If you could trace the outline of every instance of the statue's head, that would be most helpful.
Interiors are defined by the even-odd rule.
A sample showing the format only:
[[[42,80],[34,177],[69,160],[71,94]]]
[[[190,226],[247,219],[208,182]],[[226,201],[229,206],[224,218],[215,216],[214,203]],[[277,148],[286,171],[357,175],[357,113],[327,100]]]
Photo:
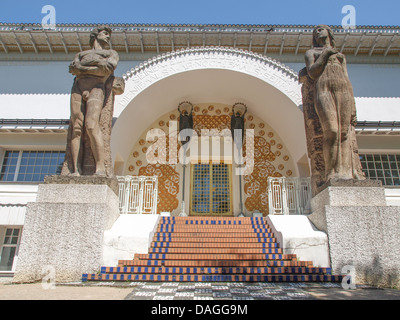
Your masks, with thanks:
[[[242,116],[241,115],[241,114],[238,110],[236,113],[237,118],[238,117]]]
[[[336,48],[336,42],[335,42],[332,29],[329,26],[325,25],[319,25],[315,27],[313,31],[313,47],[320,47],[319,39],[321,38],[328,37],[330,44],[332,48]]]
[[[89,43],[91,47],[92,48],[93,48],[95,40],[103,44],[109,44],[112,31],[108,26],[101,26],[97,28],[95,28],[90,34],[90,38]]]

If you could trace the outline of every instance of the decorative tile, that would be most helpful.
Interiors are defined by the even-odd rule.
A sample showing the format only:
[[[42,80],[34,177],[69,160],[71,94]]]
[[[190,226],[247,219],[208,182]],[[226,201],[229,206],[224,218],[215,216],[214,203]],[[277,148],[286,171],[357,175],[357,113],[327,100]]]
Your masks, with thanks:
[[[174,300],[174,296],[155,296],[154,295],[153,300]]]

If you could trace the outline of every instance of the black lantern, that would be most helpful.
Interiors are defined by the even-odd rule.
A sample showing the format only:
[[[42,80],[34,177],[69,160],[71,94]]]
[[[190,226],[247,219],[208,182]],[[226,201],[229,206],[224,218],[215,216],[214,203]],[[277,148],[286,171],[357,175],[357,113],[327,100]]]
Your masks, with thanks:
[[[232,106],[231,127],[231,131],[232,137],[239,150],[241,149],[243,143],[244,135],[244,117],[247,112],[247,107],[245,104],[241,103],[236,103]]]
[[[190,102],[184,101],[185,102],[181,102],[178,106],[178,110],[180,114],[179,125],[179,132],[180,140],[183,146],[190,140],[192,131],[193,129],[193,106]],[[190,129],[183,132],[182,131],[186,129]]]

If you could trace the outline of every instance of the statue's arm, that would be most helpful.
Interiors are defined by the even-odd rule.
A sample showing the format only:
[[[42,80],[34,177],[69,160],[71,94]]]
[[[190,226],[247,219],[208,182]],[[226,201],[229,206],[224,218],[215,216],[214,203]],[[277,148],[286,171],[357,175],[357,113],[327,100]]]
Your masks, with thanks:
[[[352,103],[351,118],[351,125],[355,127],[357,123],[357,113],[355,104],[355,100],[353,99]],[[347,68],[347,64],[346,59],[344,55],[342,55],[343,60],[342,62],[342,66],[344,74],[347,79],[349,79]],[[351,84],[348,89],[352,91],[353,90]],[[355,93],[351,92],[353,96],[355,95],[353,94]]]
[[[349,78],[347,68],[347,62],[345,56],[341,54],[343,58],[342,67],[343,67],[343,71],[346,77]]]
[[[118,53],[114,50],[111,50],[111,54],[109,58],[107,59],[107,63],[108,67],[112,70],[115,70],[117,67],[119,61],[119,57]]]
[[[328,48],[326,50],[325,48],[316,60],[315,59],[313,50],[308,50],[305,55],[305,61],[308,73],[311,79],[314,80],[318,79],[324,71],[329,58],[331,55],[337,53],[337,49]]]
[[[80,60],[80,53],[76,54],[74,59],[70,65],[69,66],[69,72],[73,74],[74,75],[78,75],[83,72],[88,71],[96,70],[98,68],[95,66],[85,66],[81,65]]]

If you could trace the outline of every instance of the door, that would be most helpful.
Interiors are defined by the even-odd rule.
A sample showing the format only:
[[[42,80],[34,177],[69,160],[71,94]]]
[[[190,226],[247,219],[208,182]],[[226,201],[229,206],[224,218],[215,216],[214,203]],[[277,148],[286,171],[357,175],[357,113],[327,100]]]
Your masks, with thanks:
[[[196,163],[191,165],[191,186],[190,209],[190,215],[195,216],[233,216],[232,203],[232,171],[231,164],[219,163],[211,163]]]

